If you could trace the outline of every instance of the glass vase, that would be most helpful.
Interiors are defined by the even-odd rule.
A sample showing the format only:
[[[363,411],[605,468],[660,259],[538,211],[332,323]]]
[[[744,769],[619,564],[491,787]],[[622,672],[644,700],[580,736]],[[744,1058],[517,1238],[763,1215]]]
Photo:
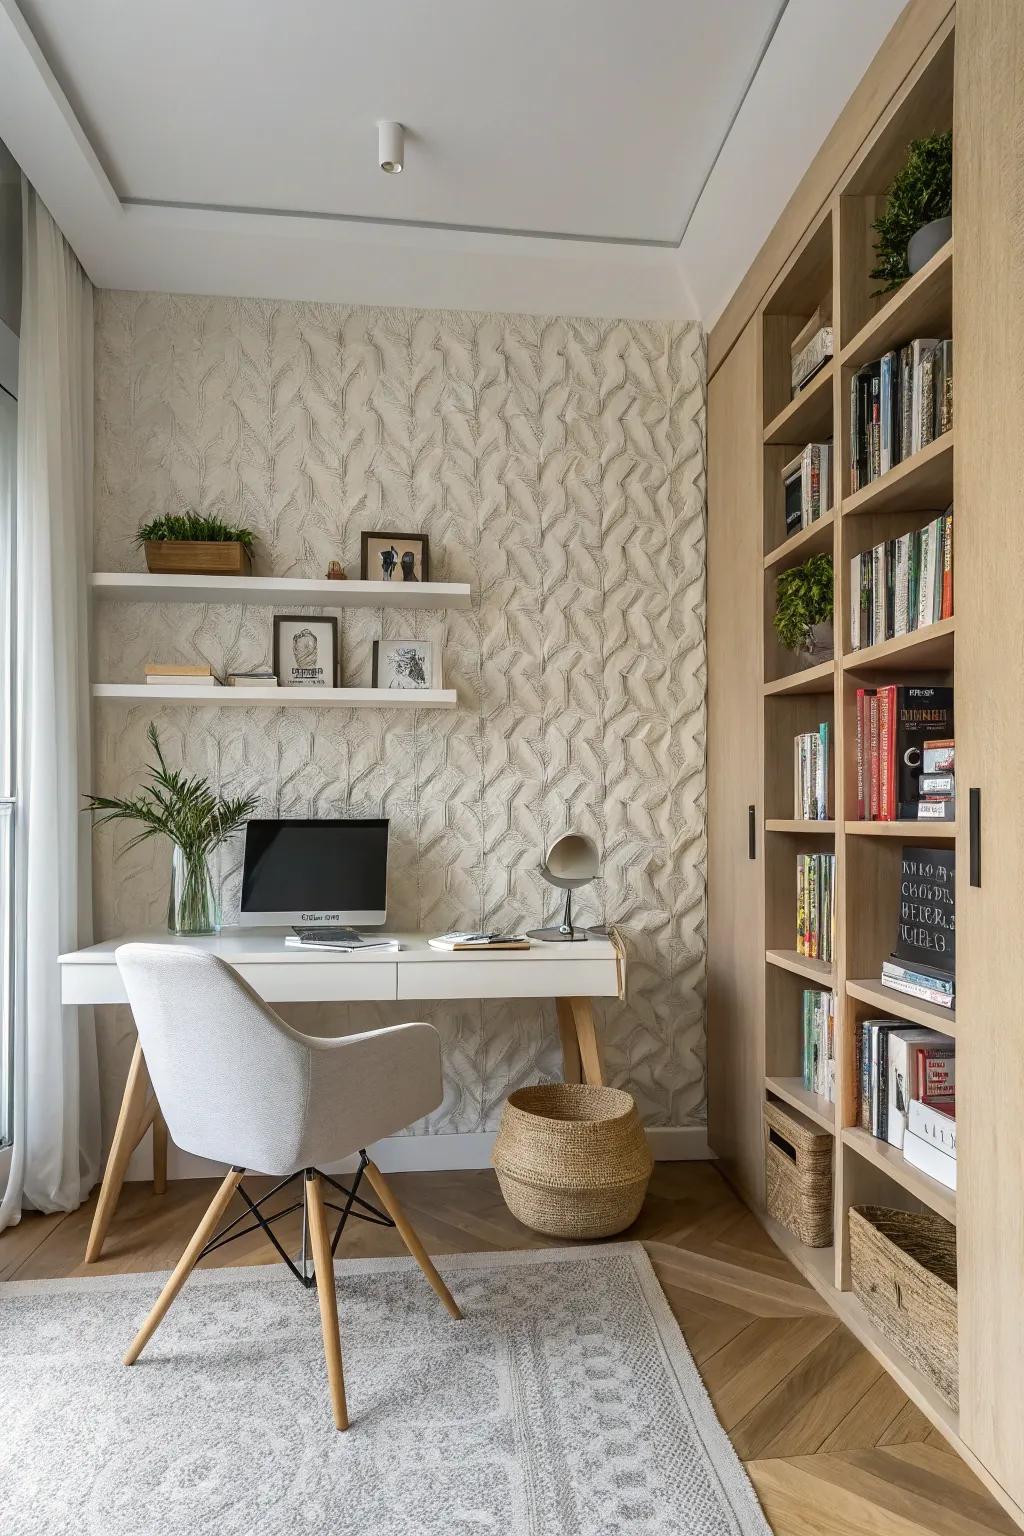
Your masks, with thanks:
[[[216,934],[221,927],[220,913],[209,861],[205,854],[190,854],[175,845],[172,851],[171,880],[168,913],[168,927],[170,932],[182,935]]]

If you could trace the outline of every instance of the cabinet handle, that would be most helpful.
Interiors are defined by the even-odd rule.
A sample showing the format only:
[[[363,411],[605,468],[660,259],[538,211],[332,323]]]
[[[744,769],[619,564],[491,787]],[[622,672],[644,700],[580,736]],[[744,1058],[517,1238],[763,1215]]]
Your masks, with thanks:
[[[981,821],[980,788],[969,788],[969,856],[970,886],[981,887]]]
[[[755,805],[752,804],[748,806],[748,857],[751,861],[756,859],[756,822]]]

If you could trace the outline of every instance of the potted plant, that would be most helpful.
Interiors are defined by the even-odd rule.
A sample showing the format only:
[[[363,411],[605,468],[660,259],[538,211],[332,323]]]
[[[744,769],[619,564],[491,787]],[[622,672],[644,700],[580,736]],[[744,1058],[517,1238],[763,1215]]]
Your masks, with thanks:
[[[148,769],[150,780],[134,800],[88,795],[86,809],[93,812],[95,826],[122,819],[141,823],[141,828],[123,847],[122,854],[155,835],[167,836],[172,845],[171,886],[168,909],[168,928],[172,933],[196,935],[218,932],[220,917],[210,869],[210,857],[219,845],[245,822],[259,803],[255,795],[225,799],[214,793],[205,777],[187,775],[167,767],[154,723],[146,731],[158,761]]]
[[[884,285],[878,292],[885,293],[897,288],[928,261],[950,239],[952,231],[952,132],[911,141],[906,162],[893,181],[889,190],[885,210],[873,226],[878,238],[875,243],[876,265],[869,276]]]
[[[135,543],[144,548],[148,571],[160,574],[244,575],[249,573],[255,537],[251,529],[227,524],[217,517],[187,511],[182,513],[164,515],[140,526]]]
[[[834,582],[832,557],[822,554],[814,554],[802,565],[783,572],[777,579],[777,597],[773,624],[780,643],[788,650],[798,653],[801,665],[810,666],[831,659],[834,653],[833,619],[834,611]]]

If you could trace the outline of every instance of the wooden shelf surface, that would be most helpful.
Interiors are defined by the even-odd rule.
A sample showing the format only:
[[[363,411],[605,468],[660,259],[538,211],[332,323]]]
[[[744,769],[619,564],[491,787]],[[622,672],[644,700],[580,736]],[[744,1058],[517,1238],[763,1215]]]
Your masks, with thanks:
[[[764,444],[769,445],[791,445],[802,448],[809,442],[833,438],[833,412],[832,387],[834,363],[829,360],[799,394],[784,407],[764,429]]]
[[[917,337],[931,335],[938,337],[951,336],[952,329],[953,243],[952,238],[930,261],[896,291],[888,302],[861,329],[841,351],[842,366],[858,368],[881,357],[887,352]]]
[[[765,1088],[790,1106],[802,1112],[818,1126],[830,1132],[834,1132],[835,1122],[835,1105],[827,1099],[807,1090],[803,1085],[802,1079],[797,1077],[779,1077],[765,1076]]]
[[[846,835],[897,838],[910,841],[950,840],[956,837],[956,821],[899,821],[891,822],[850,820],[845,822]]]
[[[243,707],[259,706],[324,708],[341,707],[413,708],[452,709],[457,706],[457,692],[453,689],[418,689],[402,690],[365,688],[243,687],[191,685],[177,686],[168,685],[95,683],[91,686],[94,699],[111,701],[196,704]]]
[[[835,513],[834,509],[827,512],[814,522],[793,534],[764,557],[764,566],[766,570],[801,562],[814,553],[832,553],[834,542]]]
[[[800,694],[831,694],[834,683],[836,663],[832,660],[766,683],[763,689],[765,696],[788,696]]]
[[[778,818],[770,818],[765,820],[765,830],[769,832],[822,836],[834,834],[836,827],[835,820],[786,819]]]
[[[883,475],[843,499],[841,508],[843,516],[869,513],[930,511],[943,512],[953,502],[954,431],[950,430],[914,455],[900,463]]]
[[[939,670],[952,668],[954,655],[955,616],[878,644],[851,651],[843,657],[843,669],[849,671],[863,671],[872,670],[896,672],[917,669]]]
[[[767,949],[765,954],[766,962],[774,966],[791,972],[826,990],[831,990],[833,986],[833,969],[830,963],[801,955],[794,950]],[[794,925],[796,915],[794,898]]]
[[[956,1192],[906,1162],[900,1150],[860,1127],[848,1127],[842,1131],[842,1142],[889,1176],[904,1189],[950,1223],[956,1223]]]
[[[194,575],[158,575],[147,573],[94,572],[89,578],[93,594],[98,600],[117,601],[237,604],[271,606],[374,607],[433,609],[469,607],[472,591],[468,583],[340,580],[314,580],[286,577],[252,576],[225,577]]]
[[[932,1028],[956,1038],[956,1009],[948,1009],[902,994],[882,985],[880,981],[868,979],[846,980],[845,990],[848,995],[884,1013],[892,1015],[922,1027]]]

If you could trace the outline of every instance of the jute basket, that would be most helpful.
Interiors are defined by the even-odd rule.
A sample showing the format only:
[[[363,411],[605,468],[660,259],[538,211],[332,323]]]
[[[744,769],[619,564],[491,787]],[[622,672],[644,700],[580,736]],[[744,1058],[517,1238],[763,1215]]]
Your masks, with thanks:
[[[767,1101],[764,1107],[766,1202],[768,1214],[810,1247],[826,1247],[832,1242],[832,1174],[833,1138],[797,1112]]]
[[[512,1214],[525,1225],[544,1234],[577,1239],[612,1236],[630,1226],[641,1210],[653,1162],[632,1096],[622,1090],[578,1084],[550,1084],[530,1087],[513,1092],[506,1103],[492,1155],[501,1191]]]
[[[955,1227],[935,1213],[914,1213],[881,1207],[851,1207],[849,1214],[852,1288],[868,1315],[885,1337],[931,1380],[950,1406],[958,1408],[957,1272]]]

